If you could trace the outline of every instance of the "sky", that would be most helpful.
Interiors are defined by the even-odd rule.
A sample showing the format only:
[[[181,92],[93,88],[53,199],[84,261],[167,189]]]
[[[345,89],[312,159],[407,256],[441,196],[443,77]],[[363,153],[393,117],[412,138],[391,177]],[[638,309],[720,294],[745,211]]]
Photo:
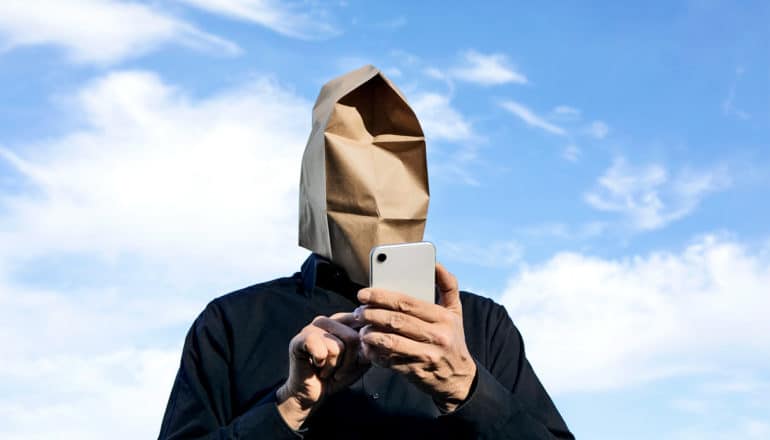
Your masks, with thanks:
[[[309,252],[296,246],[299,169],[316,95],[325,81],[366,64],[374,64],[404,92],[426,132],[431,194],[426,239],[436,243],[438,258],[458,277],[461,287],[503,303],[522,333],[530,362],[578,439],[770,439],[770,161],[770,4],[759,1],[550,2],[511,3],[212,0],[129,1],[117,0],[5,0],[0,3],[0,361],[0,437],[8,439],[153,438],[157,435],[187,329],[208,301],[236,289],[296,272]]]

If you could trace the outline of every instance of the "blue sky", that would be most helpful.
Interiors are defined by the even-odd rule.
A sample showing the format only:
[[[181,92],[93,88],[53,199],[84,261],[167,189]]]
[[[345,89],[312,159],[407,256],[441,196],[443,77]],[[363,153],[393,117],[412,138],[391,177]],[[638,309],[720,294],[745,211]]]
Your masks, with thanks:
[[[234,289],[294,272],[308,253],[296,247],[297,186],[301,153],[309,131],[312,102],[324,81],[369,62],[381,68],[408,98],[426,130],[432,195],[426,237],[436,243],[439,257],[458,277],[462,286],[503,303],[523,333],[531,361],[575,434],[588,439],[770,439],[770,322],[770,204],[770,7],[762,2],[576,2],[465,5],[440,2],[381,3],[355,1],[283,3],[261,0],[178,0],[167,2],[53,0],[33,5],[9,0],[0,5],[0,180],[0,337],[4,361],[0,368],[0,435],[4,438],[101,438],[117,429],[129,439],[156,436],[186,330],[208,300]]]

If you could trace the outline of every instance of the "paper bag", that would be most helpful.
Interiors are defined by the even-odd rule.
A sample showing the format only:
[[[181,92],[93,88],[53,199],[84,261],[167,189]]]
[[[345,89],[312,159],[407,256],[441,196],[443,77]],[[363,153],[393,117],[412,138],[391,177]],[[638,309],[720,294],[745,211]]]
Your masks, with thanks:
[[[330,259],[344,268],[352,281],[362,285],[369,284],[369,252],[374,245],[418,241],[422,240],[428,210],[429,194],[425,140],[418,119],[402,94],[376,67],[369,65],[332,80],[323,86],[314,106],[312,130],[302,160],[299,215],[299,245]]]

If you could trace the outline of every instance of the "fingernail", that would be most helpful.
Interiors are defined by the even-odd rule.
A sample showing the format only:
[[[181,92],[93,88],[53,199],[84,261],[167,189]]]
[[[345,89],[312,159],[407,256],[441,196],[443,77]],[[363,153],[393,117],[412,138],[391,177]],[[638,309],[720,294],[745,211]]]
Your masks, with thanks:
[[[368,301],[371,295],[370,291],[366,289],[363,289],[358,292],[358,298],[361,302],[365,302]]]
[[[354,310],[352,314],[353,314],[353,316],[356,320],[360,320],[361,319],[362,307],[364,306],[360,306],[355,309]]]

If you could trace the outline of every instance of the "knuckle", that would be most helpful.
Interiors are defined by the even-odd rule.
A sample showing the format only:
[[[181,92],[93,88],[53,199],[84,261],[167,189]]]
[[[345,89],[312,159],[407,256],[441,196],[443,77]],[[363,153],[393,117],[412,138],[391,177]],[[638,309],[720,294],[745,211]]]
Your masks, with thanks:
[[[435,350],[427,350],[424,355],[424,358],[427,364],[434,366],[439,364],[441,357]]]
[[[450,339],[445,333],[441,332],[434,334],[432,340],[433,344],[434,344],[441,347],[446,347],[450,345]]]
[[[395,330],[399,330],[400,329],[404,326],[404,320],[405,322],[404,315],[403,315],[399,313],[392,313],[389,318],[388,321],[388,325],[391,329]]]
[[[401,312],[406,313],[410,313],[414,308],[414,304],[409,299],[405,298],[402,298],[396,301],[396,309]]]
[[[430,377],[430,373],[422,368],[414,364],[409,367],[411,375],[412,375],[416,378],[421,382],[427,382]]]
[[[383,334],[378,338],[379,340],[379,345],[387,349],[393,349],[395,345],[395,342],[391,335]]]

